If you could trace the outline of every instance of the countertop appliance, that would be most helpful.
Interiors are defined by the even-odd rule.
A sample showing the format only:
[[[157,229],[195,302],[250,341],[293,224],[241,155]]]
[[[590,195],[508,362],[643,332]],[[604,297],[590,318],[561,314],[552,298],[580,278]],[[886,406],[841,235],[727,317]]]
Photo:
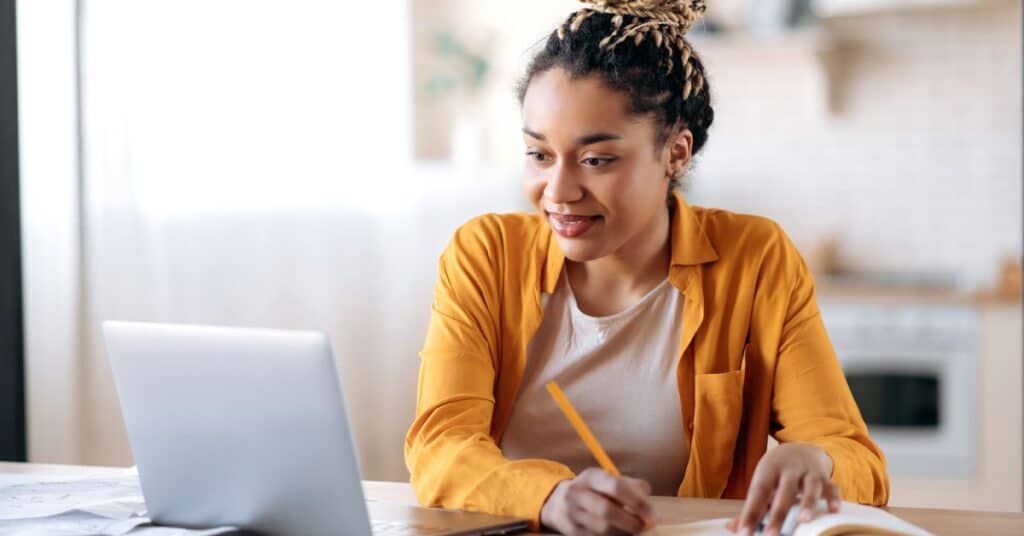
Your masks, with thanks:
[[[896,304],[883,305],[827,303],[821,306],[823,319],[852,391],[873,438],[886,454],[890,474],[936,477],[963,477],[973,472],[975,460],[976,362],[977,333],[975,309],[967,306],[950,305]]]

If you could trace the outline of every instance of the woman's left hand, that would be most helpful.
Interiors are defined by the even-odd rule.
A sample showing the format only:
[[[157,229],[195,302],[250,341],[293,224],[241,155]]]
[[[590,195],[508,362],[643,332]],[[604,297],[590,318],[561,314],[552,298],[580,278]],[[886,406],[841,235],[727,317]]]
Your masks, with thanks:
[[[769,511],[763,534],[767,536],[777,535],[790,508],[799,502],[800,507],[799,522],[806,522],[812,519],[814,507],[819,498],[826,500],[829,512],[837,512],[841,501],[839,488],[830,480],[833,463],[831,457],[820,448],[814,445],[797,443],[784,443],[769,451],[761,458],[755,470],[741,514],[730,522],[728,528],[741,534],[752,535],[765,512]]]

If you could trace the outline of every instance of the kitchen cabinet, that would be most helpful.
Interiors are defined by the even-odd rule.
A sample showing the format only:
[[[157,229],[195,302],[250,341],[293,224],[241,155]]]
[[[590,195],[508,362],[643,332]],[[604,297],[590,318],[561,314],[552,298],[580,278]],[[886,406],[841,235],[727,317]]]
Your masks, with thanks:
[[[813,5],[816,14],[820,17],[830,17],[877,14],[888,12],[959,7],[969,7],[983,4],[986,0],[814,0]]]

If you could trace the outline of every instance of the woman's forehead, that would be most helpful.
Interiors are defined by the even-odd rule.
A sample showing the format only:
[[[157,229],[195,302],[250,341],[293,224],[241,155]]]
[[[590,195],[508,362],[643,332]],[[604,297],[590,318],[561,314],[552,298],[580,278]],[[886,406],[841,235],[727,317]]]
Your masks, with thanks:
[[[574,138],[597,132],[607,132],[626,137],[639,127],[642,122],[628,112],[629,104],[628,96],[622,92],[610,89],[596,76],[573,78],[564,69],[554,68],[537,75],[530,82],[523,100],[522,113],[524,129],[544,136]]]

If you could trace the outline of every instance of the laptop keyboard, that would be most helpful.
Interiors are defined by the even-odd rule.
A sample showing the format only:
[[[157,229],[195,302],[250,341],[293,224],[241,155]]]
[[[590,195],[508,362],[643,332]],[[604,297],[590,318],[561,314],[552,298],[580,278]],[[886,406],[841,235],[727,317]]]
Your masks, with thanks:
[[[395,521],[372,521],[372,531],[374,536],[425,536],[445,534],[448,530],[442,527]]]

